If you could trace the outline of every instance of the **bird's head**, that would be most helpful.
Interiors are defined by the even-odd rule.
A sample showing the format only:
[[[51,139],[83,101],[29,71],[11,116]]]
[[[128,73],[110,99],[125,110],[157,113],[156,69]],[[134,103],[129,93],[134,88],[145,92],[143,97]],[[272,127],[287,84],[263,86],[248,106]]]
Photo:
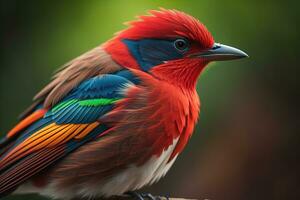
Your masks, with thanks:
[[[140,16],[138,20],[127,23],[131,26],[120,32],[111,40],[104,45],[105,50],[110,54],[115,61],[124,67],[142,70],[151,74],[157,78],[177,84],[186,87],[194,88],[196,84],[197,78],[203,69],[209,62],[214,61],[230,60],[247,57],[247,54],[242,51],[235,48],[217,43],[215,43],[211,34],[203,24],[193,17],[180,11],[162,9],[158,11],[155,10],[149,11],[150,15]]]

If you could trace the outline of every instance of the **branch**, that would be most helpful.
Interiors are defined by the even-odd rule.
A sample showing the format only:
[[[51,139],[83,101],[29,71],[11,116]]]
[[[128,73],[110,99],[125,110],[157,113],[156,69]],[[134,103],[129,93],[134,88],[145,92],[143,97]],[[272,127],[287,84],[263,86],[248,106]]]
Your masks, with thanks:
[[[107,198],[95,198],[91,200],[135,200],[137,199],[135,198],[130,196],[124,195],[122,196],[115,196]],[[193,199],[177,198],[169,198],[169,200],[191,200]],[[167,200],[167,198],[165,197],[156,196],[157,200]],[[71,200],[88,200],[88,199],[78,198],[76,198],[74,199]],[[143,199],[147,200],[151,200],[152,199],[146,197]],[[194,200],[196,200],[195,198]],[[90,200],[92,199],[89,199]]]

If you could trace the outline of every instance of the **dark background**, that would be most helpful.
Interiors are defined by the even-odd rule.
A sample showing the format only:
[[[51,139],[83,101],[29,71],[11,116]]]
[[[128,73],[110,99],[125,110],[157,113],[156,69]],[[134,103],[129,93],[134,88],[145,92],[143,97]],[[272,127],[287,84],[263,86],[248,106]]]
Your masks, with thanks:
[[[299,1],[286,0],[284,1],[260,0],[242,1],[238,0],[168,1],[159,0],[151,1],[27,1],[7,0],[0,3],[1,25],[0,38],[1,42],[0,77],[0,131],[3,135],[17,122],[16,117],[31,101],[32,96],[47,83],[54,70],[71,59],[100,44],[110,38],[113,33],[124,28],[122,22],[134,19],[136,15],[144,14],[147,10],[161,7],[182,10],[200,19],[214,35],[216,41],[238,47],[250,55],[249,59],[211,64],[200,77],[198,87],[202,105],[199,123],[192,139],[167,176],[154,186],[144,189],[157,194],[167,194],[178,197],[218,200],[287,199],[300,199],[299,130],[299,74],[300,70],[299,61]],[[5,197],[6,200],[29,199],[44,199],[33,194],[32,196]]]

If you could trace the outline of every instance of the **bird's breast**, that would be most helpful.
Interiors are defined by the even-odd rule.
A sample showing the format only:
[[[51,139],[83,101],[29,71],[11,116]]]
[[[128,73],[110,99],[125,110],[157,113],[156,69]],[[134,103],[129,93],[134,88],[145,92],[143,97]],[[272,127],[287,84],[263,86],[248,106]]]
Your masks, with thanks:
[[[138,72],[139,79],[141,79],[142,84],[128,89],[125,99],[118,104],[115,112],[118,117],[115,119],[116,123],[116,129],[121,131],[126,129],[127,132],[135,132],[133,134],[143,139],[139,140],[138,150],[150,146],[149,152],[139,164],[143,163],[152,155],[160,156],[173,142],[176,138],[177,141],[169,159],[169,161],[182,151],[191,135],[198,118],[200,104],[198,96],[195,89],[192,91],[181,88],[164,81],[158,80],[151,76],[145,73]]]

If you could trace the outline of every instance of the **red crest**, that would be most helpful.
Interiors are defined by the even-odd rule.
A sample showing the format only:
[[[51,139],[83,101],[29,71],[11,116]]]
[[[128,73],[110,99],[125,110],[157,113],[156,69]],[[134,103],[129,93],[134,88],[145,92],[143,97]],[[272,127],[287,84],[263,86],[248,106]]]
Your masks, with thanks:
[[[139,16],[139,20],[128,22],[130,26],[129,28],[125,30],[118,33],[118,37],[123,38],[132,39],[155,38],[161,39],[166,38],[172,38],[181,37],[189,39],[199,43],[205,48],[209,48],[213,45],[214,41],[212,36],[205,26],[201,22],[195,18],[183,12],[175,10],[171,10],[161,9],[160,11],[154,10],[149,11],[150,15]]]

